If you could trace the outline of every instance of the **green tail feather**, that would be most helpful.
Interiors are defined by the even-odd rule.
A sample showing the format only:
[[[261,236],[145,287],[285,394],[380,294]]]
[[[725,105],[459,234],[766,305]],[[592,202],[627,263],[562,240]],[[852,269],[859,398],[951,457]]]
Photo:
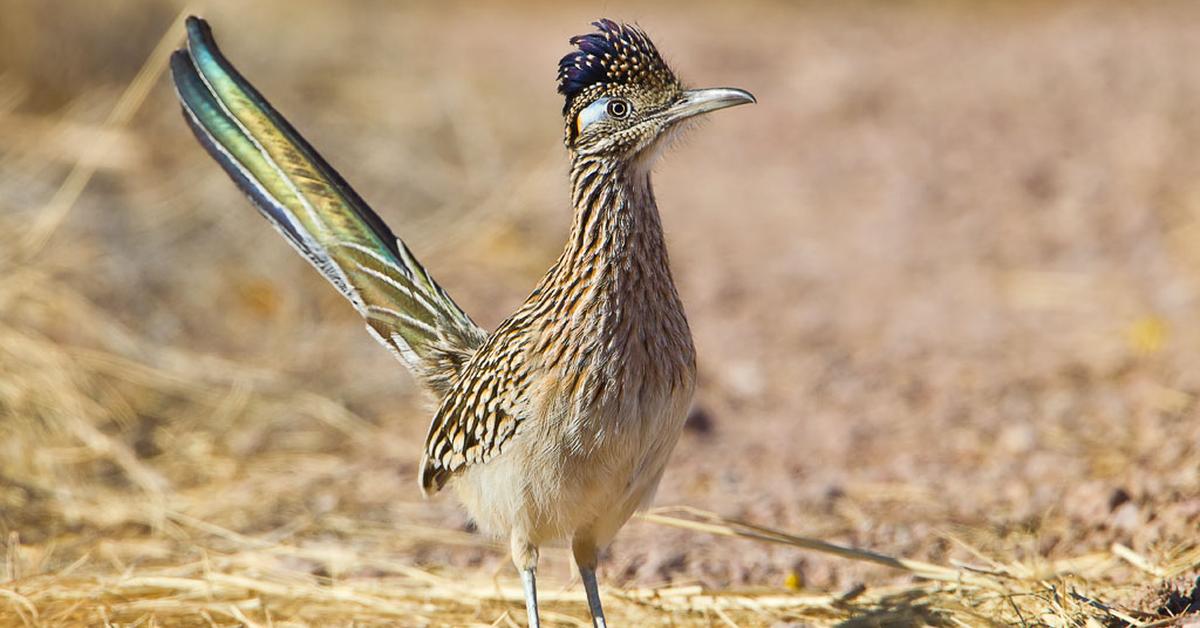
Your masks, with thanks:
[[[368,330],[437,391],[444,391],[468,356],[483,343],[487,335],[437,284],[406,247],[343,179],[220,53],[206,22],[193,16],[187,20],[188,49],[177,51],[171,59],[172,73],[186,119],[198,139],[280,233],[340,291],[367,320]]]

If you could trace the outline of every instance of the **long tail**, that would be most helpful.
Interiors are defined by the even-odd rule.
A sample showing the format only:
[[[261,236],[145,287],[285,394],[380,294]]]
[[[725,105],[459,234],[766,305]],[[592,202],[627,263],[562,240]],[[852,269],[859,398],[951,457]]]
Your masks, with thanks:
[[[175,52],[171,60],[172,74],[185,117],[199,141],[275,228],[349,300],[366,321],[368,330],[434,390],[443,393],[467,359],[487,336],[430,276],[405,245],[339,175],[221,54],[205,20],[191,16],[187,21],[188,47]]]

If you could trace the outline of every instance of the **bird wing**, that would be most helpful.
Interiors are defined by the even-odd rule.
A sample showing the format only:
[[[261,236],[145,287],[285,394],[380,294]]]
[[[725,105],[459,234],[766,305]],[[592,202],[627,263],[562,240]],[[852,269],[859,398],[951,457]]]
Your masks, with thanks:
[[[525,415],[518,403],[527,399],[531,382],[524,344],[518,330],[514,328],[513,319],[509,319],[497,331],[472,357],[437,410],[426,437],[425,449],[419,472],[419,480],[422,492],[428,495],[441,489],[449,479],[469,466],[486,462],[500,453],[514,437]]]
[[[486,340],[486,333],[452,300],[380,218],[340,176],[221,54],[206,22],[191,16],[187,21],[187,48],[175,52],[171,60],[172,74],[185,117],[199,141],[276,229],[343,294],[366,320],[368,330],[433,389],[445,393],[471,354]]]

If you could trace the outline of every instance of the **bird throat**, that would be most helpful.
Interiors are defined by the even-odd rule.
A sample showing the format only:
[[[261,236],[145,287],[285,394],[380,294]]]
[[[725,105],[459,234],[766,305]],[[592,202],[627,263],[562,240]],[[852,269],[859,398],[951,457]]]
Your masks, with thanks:
[[[571,231],[558,265],[572,276],[586,279],[572,288],[584,297],[620,299],[608,305],[617,308],[641,308],[643,299],[675,298],[661,221],[652,188],[649,169],[641,167],[639,162],[625,162],[588,156],[576,158],[572,168],[572,200],[574,215]]]
[[[587,392],[583,394],[596,402],[612,394],[619,394],[625,382],[640,378],[670,387],[682,384],[694,362],[690,333],[670,272],[663,232],[651,185],[649,170],[628,162],[620,162],[588,156],[575,158],[571,173],[574,214],[572,229],[562,254],[531,297],[530,303],[541,321],[539,345],[547,349],[548,366]]]

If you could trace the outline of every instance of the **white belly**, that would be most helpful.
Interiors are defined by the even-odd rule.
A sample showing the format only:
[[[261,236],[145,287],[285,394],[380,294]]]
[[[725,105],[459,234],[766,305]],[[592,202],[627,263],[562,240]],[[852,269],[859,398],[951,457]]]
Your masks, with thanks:
[[[695,374],[688,372],[681,385],[645,384],[662,379],[653,378],[627,382],[632,387],[609,402],[584,410],[577,399],[551,398],[562,391],[548,389],[544,417],[526,419],[505,451],[487,463],[468,468],[454,483],[455,490],[482,531],[498,536],[521,535],[537,546],[585,534],[604,548],[633,513],[649,504],[684,423],[693,392]]]

